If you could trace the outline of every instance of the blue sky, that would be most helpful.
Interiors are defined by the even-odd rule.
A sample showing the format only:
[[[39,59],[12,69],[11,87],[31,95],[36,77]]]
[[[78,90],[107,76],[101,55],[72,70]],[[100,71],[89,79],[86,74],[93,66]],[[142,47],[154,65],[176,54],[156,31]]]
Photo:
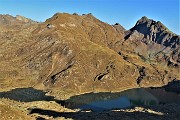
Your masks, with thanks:
[[[9,14],[14,16],[17,15],[22,15],[31,19],[39,21],[43,21],[58,12],[62,12],[73,13],[75,12],[80,14],[87,13],[91,13],[96,17],[102,21],[106,22],[110,24],[113,24],[117,22],[119,23],[127,29],[129,29],[135,25],[136,21],[142,17],[142,16],[146,16],[157,21],[160,21],[172,31],[177,34],[180,34],[180,21],[179,8],[180,4],[179,2],[180,0],[0,0],[0,14]]]

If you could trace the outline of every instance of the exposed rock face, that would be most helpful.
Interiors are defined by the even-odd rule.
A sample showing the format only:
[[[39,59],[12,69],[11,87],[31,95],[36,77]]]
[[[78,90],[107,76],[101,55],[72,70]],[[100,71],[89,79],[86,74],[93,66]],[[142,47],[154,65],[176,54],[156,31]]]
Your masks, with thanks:
[[[168,65],[173,65],[175,66],[180,65],[180,54],[179,50],[180,44],[180,36],[177,35],[168,30],[160,21],[157,22],[146,17],[142,17],[136,24],[133,28],[128,31],[126,37],[125,35],[125,39],[140,39],[138,40],[147,45],[145,46],[148,47],[146,52],[142,51],[137,51],[141,54],[146,54],[147,57],[148,55],[150,59],[155,57],[160,60],[164,60],[166,61]],[[131,38],[134,36],[138,37],[140,38]],[[143,34],[145,36],[142,36]],[[142,35],[140,35],[141,33]]]
[[[63,92],[70,94],[78,94],[87,92],[110,91],[118,91],[141,86],[145,87],[154,86],[161,86],[176,78],[176,80],[180,78],[179,71],[179,67],[178,63],[175,68],[175,62],[179,62],[179,53],[177,56],[179,42],[176,46],[170,45],[168,47],[163,44],[156,43],[160,39],[156,34],[156,38],[146,37],[151,34],[147,32],[149,28],[147,25],[141,28],[136,26],[140,26],[146,20],[139,20],[138,22],[135,27],[128,31],[125,30],[121,25],[117,24],[112,26],[97,19],[91,14],[82,15],[82,16],[76,14],[72,15],[65,13],[56,13],[53,17],[42,23],[29,22],[27,26],[27,20],[21,17],[16,18],[9,16],[4,20],[0,19],[0,23],[4,23],[0,27],[2,30],[0,33],[0,69],[0,86],[1,90],[8,89],[15,87],[34,87],[51,91],[51,94],[58,96]],[[159,54],[159,57],[163,56],[165,61],[169,61],[174,65],[168,66],[161,65],[159,59],[155,59],[155,57],[149,56],[155,60],[147,62],[148,56],[153,54],[162,49],[163,48],[167,48],[162,51],[167,54]],[[12,23],[14,22],[18,25],[18,30]],[[170,39],[163,38],[162,42]],[[6,16],[1,15],[0,17],[4,19]],[[169,33],[172,38],[174,34]],[[140,30],[144,29],[145,33]],[[149,41],[148,45],[145,41]]]
[[[171,32],[159,21],[157,22],[153,20],[149,19],[146,17],[142,17],[131,30],[132,31],[136,30],[140,33],[144,34],[145,35],[144,38],[145,38],[159,44],[161,44],[167,47],[176,48],[179,44],[180,46],[180,40],[179,42],[180,37]]]

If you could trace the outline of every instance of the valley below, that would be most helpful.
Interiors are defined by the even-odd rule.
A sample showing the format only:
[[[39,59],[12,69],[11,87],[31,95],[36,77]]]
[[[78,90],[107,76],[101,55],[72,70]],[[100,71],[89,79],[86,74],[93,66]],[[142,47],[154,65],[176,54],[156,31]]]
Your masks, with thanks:
[[[69,119],[81,120],[88,119],[114,119],[131,120],[143,119],[141,120],[151,119],[155,120],[157,119],[164,120],[169,119],[178,120],[180,117],[180,93],[176,91],[172,91],[172,89],[168,89],[167,90],[167,86],[157,88],[139,88],[127,90],[120,92],[108,92],[92,93],[88,93],[70,97],[71,98],[59,100],[52,96],[47,95],[47,93],[41,90],[37,90],[33,88],[20,88],[14,89],[10,91],[4,92],[0,92],[0,101],[1,119],[32,119],[42,120],[49,119],[47,120],[56,119],[54,120]],[[169,85],[168,88],[172,88],[172,84],[171,87]]]

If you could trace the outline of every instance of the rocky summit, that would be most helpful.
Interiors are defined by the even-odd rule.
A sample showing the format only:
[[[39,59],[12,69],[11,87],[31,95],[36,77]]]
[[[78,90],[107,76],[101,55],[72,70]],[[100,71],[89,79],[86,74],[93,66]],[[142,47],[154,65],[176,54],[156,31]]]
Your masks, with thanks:
[[[126,39],[127,39],[133,34],[135,34],[140,37],[141,35],[141,41],[146,44],[147,47],[148,45],[148,51],[152,51],[149,53],[146,52],[145,54],[151,58],[156,57],[164,60],[170,65],[176,66],[180,64],[180,55],[179,50],[180,40],[180,36],[177,35],[168,30],[160,21],[157,22],[146,17],[142,17],[136,24],[132,29],[131,28],[127,34]],[[142,53],[143,55],[142,51],[138,51]],[[154,49],[154,53],[153,51],[152,49]],[[140,33],[139,35],[137,34]],[[154,47],[151,47],[152,46]]]
[[[144,17],[137,21],[136,25],[129,30],[126,30],[118,23],[110,25],[99,20],[91,14],[83,14],[83,15],[63,13],[56,13],[56,14],[44,22],[40,23],[21,16],[0,15],[0,91],[5,91],[14,88],[34,87],[34,88],[47,91],[58,98],[61,98],[64,94],[73,95],[91,92],[110,91],[120,91],[132,88],[147,87],[159,87],[167,84],[172,81],[180,80],[180,36],[173,33],[161,23]]]

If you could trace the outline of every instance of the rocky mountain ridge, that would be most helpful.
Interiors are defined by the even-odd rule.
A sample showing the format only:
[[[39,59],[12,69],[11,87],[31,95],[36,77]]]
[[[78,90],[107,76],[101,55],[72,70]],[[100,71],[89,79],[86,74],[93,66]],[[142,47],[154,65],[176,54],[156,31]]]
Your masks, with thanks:
[[[0,60],[0,85],[1,91],[7,89],[11,89],[15,87],[33,87],[49,91],[49,93],[57,97],[62,97],[62,94],[79,94],[87,92],[112,91],[119,91],[132,88],[143,87],[154,87],[164,85],[171,81],[180,79],[180,72],[179,61],[180,57],[179,42],[179,36],[172,33],[164,26],[160,22],[156,22],[145,17],[141,18],[132,29],[126,31],[120,24],[110,25],[99,20],[91,14],[86,14],[82,15],[63,13],[56,13],[53,17],[48,19],[44,23],[28,22],[26,18],[17,16],[16,18],[11,16],[3,15],[0,16]]]
[[[4,15],[0,15],[0,24],[2,25],[11,26],[15,25],[19,25],[22,24],[20,25],[27,23],[31,24],[35,23],[39,23],[35,21],[34,21],[23,16],[17,15],[16,16],[16,17],[11,16],[11,15],[6,14]]]

